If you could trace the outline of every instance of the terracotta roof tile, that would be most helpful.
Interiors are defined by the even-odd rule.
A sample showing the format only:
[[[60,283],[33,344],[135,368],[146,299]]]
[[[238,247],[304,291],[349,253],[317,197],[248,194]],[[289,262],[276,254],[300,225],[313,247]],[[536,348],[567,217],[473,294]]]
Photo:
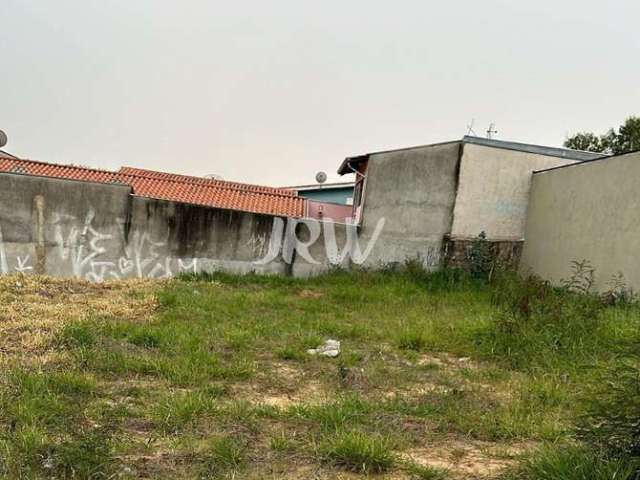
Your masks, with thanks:
[[[289,196],[296,196],[295,192],[290,189],[248,184],[201,177],[183,175],[130,167],[121,167],[118,173],[161,180],[169,180],[186,183],[194,183],[199,185],[218,186],[224,188],[235,188],[263,193],[277,194]]]
[[[144,197],[230,209],[292,217],[303,217],[306,212],[306,199],[298,196],[293,192],[284,189],[231,182],[125,167],[117,172],[67,165],[53,164],[29,160],[0,157],[0,172],[9,172],[49,177],[106,183],[119,183],[131,186],[135,195]]]

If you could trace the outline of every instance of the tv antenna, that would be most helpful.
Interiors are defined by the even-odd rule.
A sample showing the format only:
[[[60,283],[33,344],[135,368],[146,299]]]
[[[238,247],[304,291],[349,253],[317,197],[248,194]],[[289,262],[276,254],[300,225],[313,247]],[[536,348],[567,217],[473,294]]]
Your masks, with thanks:
[[[488,139],[492,139],[494,135],[495,134],[499,133],[497,132],[499,131],[495,130],[495,123],[492,122],[489,126],[488,130],[486,132],[486,138]]]
[[[477,136],[477,135],[473,128],[474,126],[475,119],[472,119],[470,123],[470,124],[467,125],[467,133],[468,137],[470,135]]]

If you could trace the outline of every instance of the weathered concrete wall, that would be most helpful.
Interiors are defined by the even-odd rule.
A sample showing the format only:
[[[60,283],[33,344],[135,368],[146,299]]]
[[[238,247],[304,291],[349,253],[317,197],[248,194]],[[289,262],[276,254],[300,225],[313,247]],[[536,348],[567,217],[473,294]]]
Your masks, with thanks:
[[[321,222],[310,220],[289,221],[288,228],[289,234],[296,234],[294,239],[286,234],[283,242],[284,256],[287,257],[296,239],[300,242],[293,253],[294,258],[291,269],[291,274],[296,277],[301,277],[305,278],[323,273],[333,268],[350,268],[353,253],[352,247],[357,240],[357,227],[338,223],[328,222]],[[308,254],[304,252],[305,248]]]
[[[461,160],[458,191],[453,216],[451,236],[465,238],[474,238],[484,230],[489,239],[510,240],[523,240],[526,216],[532,172],[575,162],[572,160],[539,154],[465,143]]]
[[[238,273],[286,273],[287,268],[280,255],[265,263],[259,261],[267,256],[272,234],[274,217],[230,210],[218,209],[132,196],[131,233],[126,248],[134,266],[138,266],[138,259],[145,259],[152,269],[132,272],[137,276],[169,276],[181,271],[208,272],[220,270]]]
[[[360,240],[364,246],[374,240],[382,221],[384,226],[365,265],[372,267],[414,259],[419,256],[427,268],[436,269],[440,266],[443,236],[450,232],[456,189],[460,141],[370,155],[368,166]]]
[[[0,174],[0,274],[17,271],[64,276],[90,277],[95,264],[104,253],[115,259],[126,254],[120,237],[129,233],[129,198],[130,188],[126,186],[98,184],[11,174]]]
[[[336,266],[349,266],[352,254],[345,225],[310,220],[304,221],[237,211],[211,208],[133,196],[129,187],[13,174],[0,174],[0,274],[16,272],[35,273],[100,281],[132,277],[167,277],[185,272],[209,272],[221,270],[239,273],[257,272],[302,276],[316,275]],[[313,233],[303,224],[308,223]]]
[[[628,285],[640,292],[640,270],[639,266],[640,248],[640,192],[638,186],[640,175],[640,153],[633,153],[534,174],[532,184],[525,233],[525,240],[520,269],[523,274],[533,273],[556,283],[570,276],[570,262],[588,259],[596,269],[596,287],[604,291],[613,275],[622,272]]]
[[[72,276],[98,281],[130,277],[164,277],[186,272],[223,270],[237,272],[286,273],[287,267],[278,250],[267,263],[259,261],[268,256],[275,217],[236,211],[209,208],[131,196],[130,187],[0,173],[0,273],[19,271],[65,277]],[[281,239],[276,237],[275,246],[281,249]]]

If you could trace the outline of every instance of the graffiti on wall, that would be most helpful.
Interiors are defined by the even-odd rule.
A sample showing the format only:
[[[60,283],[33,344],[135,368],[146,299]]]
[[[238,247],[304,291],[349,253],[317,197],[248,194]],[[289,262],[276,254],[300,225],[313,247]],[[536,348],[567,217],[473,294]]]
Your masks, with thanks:
[[[336,234],[336,226],[333,222],[308,219],[286,219],[274,217],[270,235],[252,235],[242,243],[255,254],[255,258],[247,260],[186,257],[177,257],[166,254],[170,250],[168,230],[165,238],[154,237],[148,232],[135,229],[125,235],[125,220],[116,218],[115,225],[102,232],[96,225],[96,212],[90,207],[83,218],[57,213],[53,214],[48,224],[44,225],[44,214],[37,219],[35,240],[29,243],[9,242],[5,240],[0,221],[0,274],[19,273],[47,273],[81,278],[95,282],[135,277],[142,278],[167,278],[184,273],[195,273],[214,270],[225,262],[249,264],[245,270],[258,269],[273,262],[290,264],[301,258],[311,265],[338,265],[350,261],[356,264],[362,264],[371,252],[384,226],[384,220],[379,221],[365,248],[361,248],[356,225],[340,225],[345,231],[345,238],[341,249]],[[299,238],[301,226],[306,227],[308,234],[305,239]],[[311,250],[318,242],[322,243],[313,256]],[[45,228],[48,233],[48,242],[45,242]]]
[[[133,231],[129,243],[125,241],[124,220],[118,219],[116,223],[119,234],[102,233],[94,227],[95,212],[90,208],[82,221],[72,215],[60,214],[54,215],[52,222],[54,240],[48,255],[53,255],[57,264],[66,266],[63,270],[68,271],[71,276],[97,282],[131,277],[146,278],[167,278],[175,274],[198,271],[197,258],[178,258],[161,255],[161,249],[167,246],[166,240],[153,239],[145,232]],[[42,272],[37,272],[37,253],[16,254],[11,259],[0,224],[0,274],[18,273],[46,273],[46,259],[43,258],[45,266]]]

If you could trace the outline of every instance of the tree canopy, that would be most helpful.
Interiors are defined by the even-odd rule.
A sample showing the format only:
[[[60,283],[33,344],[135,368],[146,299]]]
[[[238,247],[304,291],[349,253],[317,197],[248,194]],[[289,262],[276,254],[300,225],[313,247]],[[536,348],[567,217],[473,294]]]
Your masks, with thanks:
[[[567,138],[564,143],[564,147],[580,150],[611,154],[621,154],[633,151],[640,150],[640,117],[630,116],[617,130],[611,129],[604,134],[598,135],[591,132],[579,132]]]

